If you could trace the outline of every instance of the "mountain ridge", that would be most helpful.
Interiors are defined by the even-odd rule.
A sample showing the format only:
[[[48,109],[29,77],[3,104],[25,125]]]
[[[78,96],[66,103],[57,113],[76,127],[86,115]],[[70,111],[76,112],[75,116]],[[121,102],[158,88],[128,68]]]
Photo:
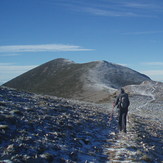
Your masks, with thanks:
[[[45,94],[54,96],[68,98],[97,102],[102,100],[114,93],[118,89],[121,87],[132,84],[139,84],[147,80],[152,80],[145,75],[135,71],[127,67],[105,61],[96,61],[85,63],[76,63],[72,61],[62,58],[56,59],[43,64],[19,76],[4,84],[4,86],[10,87],[41,94]]]

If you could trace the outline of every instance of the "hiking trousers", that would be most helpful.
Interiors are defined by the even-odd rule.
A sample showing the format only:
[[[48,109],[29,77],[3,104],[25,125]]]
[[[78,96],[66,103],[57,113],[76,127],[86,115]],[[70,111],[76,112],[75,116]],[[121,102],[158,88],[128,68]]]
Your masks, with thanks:
[[[126,119],[128,111],[128,109],[127,109],[124,111],[120,109],[119,112],[119,120],[118,124],[119,126],[119,130],[122,131],[126,132]]]

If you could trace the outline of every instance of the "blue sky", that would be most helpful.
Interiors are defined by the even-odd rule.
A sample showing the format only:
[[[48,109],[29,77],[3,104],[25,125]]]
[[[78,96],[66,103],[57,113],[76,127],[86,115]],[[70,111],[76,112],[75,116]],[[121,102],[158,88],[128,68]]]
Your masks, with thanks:
[[[37,66],[53,59],[60,58],[65,58],[80,63],[102,60],[124,65],[135,70],[146,74],[154,80],[163,81],[163,0],[0,0],[0,84],[1,84]]]

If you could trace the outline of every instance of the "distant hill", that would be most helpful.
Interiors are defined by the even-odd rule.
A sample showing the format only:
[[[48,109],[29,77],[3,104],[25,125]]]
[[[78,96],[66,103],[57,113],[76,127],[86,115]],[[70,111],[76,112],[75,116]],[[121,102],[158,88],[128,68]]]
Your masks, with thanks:
[[[151,79],[145,75],[123,66],[104,61],[98,61],[86,63],[81,64],[61,58],[59,58],[46,63],[39,66],[15,78],[4,84],[4,86],[10,87],[18,89],[32,92],[42,94],[52,95],[60,97],[76,99],[97,102],[101,101],[108,97],[114,92],[121,87],[134,84],[138,84]]]
[[[152,102],[155,101],[157,102],[157,104],[161,101],[163,101],[163,82],[149,81],[145,81],[143,82],[139,85],[129,85],[125,87],[125,91],[126,89],[129,93],[130,92],[131,95],[139,95],[137,94],[144,96],[149,96],[151,97],[151,101],[150,106]]]

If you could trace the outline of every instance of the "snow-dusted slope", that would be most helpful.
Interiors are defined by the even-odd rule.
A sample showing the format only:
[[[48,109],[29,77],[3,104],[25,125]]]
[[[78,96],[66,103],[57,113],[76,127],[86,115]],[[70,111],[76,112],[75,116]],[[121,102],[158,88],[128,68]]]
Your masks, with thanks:
[[[104,61],[97,61],[95,66],[91,69],[90,68],[87,74],[85,74],[85,78],[84,83],[85,83],[84,88],[86,90],[103,91],[104,96],[105,96],[106,98],[107,94],[112,94],[118,89],[127,85],[134,84],[140,84],[141,82],[150,80],[150,78],[143,74],[142,74],[124,66],[119,65]]]
[[[134,85],[126,86],[125,89],[129,94],[130,100],[130,104],[131,104],[129,108],[130,112],[147,118],[156,121],[156,120],[159,121],[161,124],[163,121],[163,99],[163,83],[154,81],[147,81],[145,82],[144,82],[139,85]]]
[[[143,82],[139,85],[131,85],[126,87],[126,88],[130,94],[137,94],[146,96],[150,96],[153,100],[159,101],[163,100],[163,84],[162,82],[150,81],[147,81]]]
[[[42,96],[35,94],[18,91],[4,87],[0,87],[0,163],[63,163],[92,163],[116,162],[129,163],[141,162],[145,163],[149,162],[160,163],[163,159],[162,153],[163,125],[156,122],[152,122],[149,118],[145,119],[142,114],[141,117],[130,114],[129,123],[127,125],[127,134],[117,132],[117,119],[115,114],[111,122],[110,119],[111,114],[106,106],[94,104],[94,103],[79,102],[79,101],[47,96]]]
[[[95,63],[97,63],[95,67],[89,70],[89,72],[87,76],[87,79],[91,82],[87,84],[93,84],[98,87],[101,88],[107,88],[109,87],[117,89],[126,85],[135,84],[139,84],[144,81],[149,80],[151,79],[145,75],[135,71],[131,69],[124,66],[119,65],[104,61],[98,61]]]
[[[12,80],[6,83],[5,82],[5,86],[33,92],[38,93],[57,96],[60,97],[70,98],[89,101],[98,102],[109,97],[111,95],[119,88],[127,85],[134,84],[139,84],[144,81],[150,80],[150,78],[133,70],[123,66],[111,63],[104,61],[99,61],[80,64],[61,58],[58,59],[53,60],[37,67],[24,74],[23,74]]]

